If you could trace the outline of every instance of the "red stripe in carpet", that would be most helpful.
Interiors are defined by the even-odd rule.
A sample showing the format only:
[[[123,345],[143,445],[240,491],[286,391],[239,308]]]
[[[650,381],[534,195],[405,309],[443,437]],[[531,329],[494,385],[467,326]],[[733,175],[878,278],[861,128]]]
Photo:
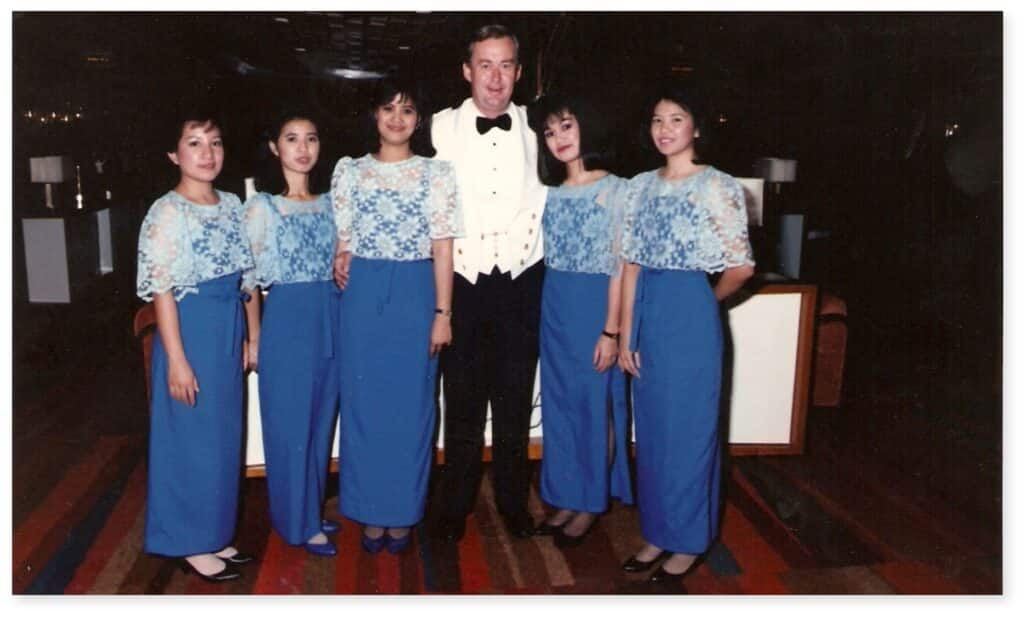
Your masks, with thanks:
[[[378,553],[376,559],[377,587],[377,593],[384,594],[398,594],[400,591],[400,581],[401,577],[399,565],[399,557],[390,553],[386,549]]]
[[[144,460],[139,462],[129,478],[120,499],[108,519],[105,525],[79,567],[70,583],[65,589],[65,594],[81,594],[89,592],[101,572],[125,538],[126,531],[131,530],[143,507],[145,499],[146,465]]]
[[[458,546],[460,577],[462,585],[461,592],[466,593],[484,593],[492,590],[488,570],[488,565],[483,550],[483,543],[475,515],[471,514],[466,520],[466,527],[465,536]]]
[[[63,478],[37,507],[15,531],[13,539],[13,565],[16,578],[21,574],[31,574],[31,570],[41,568],[50,555],[46,555],[37,563],[28,563],[29,559],[40,547],[53,529],[69,514],[77,510],[83,516],[88,512],[88,508],[82,506],[79,502],[124,444],[125,438],[102,437],[89,453],[87,457],[65,474]]]
[[[85,478],[75,479],[80,486],[70,487],[61,482],[53,492],[66,497],[67,501],[52,504],[55,510],[52,514],[61,513],[60,518],[54,521],[49,512],[40,512],[39,519],[53,523],[46,526],[45,531],[34,543],[34,550],[16,564],[13,587],[14,593],[24,593],[35,577],[48,563],[67,540],[84,517],[88,515],[99,498],[109,490],[119,474],[126,473],[129,458],[138,456],[137,452],[121,446],[127,441],[123,438],[103,438],[111,443],[108,447],[102,445],[101,449],[111,448],[112,456],[105,459],[101,468],[95,470],[96,474],[88,474]],[[36,527],[40,524],[33,514],[26,520],[22,527]],[[42,506],[52,503],[49,495]]]
[[[255,594],[297,594],[303,592],[305,579],[304,574],[304,562],[306,554],[304,550],[291,547],[276,533],[270,533],[260,564],[259,573],[252,591]]]
[[[723,520],[721,538],[743,572],[781,572],[790,568],[785,561],[758,532],[750,521],[731,503],[726,503]]]
[[[791,568],[812,568],[820,565],[811,552],[776,515],[760,495],[757,490],[746,478],[741,470],[734,468],[732,478],[734,485],[730,493],[730,500],[751,522],[765,540],[777,548],[779,553]]]
[[[400,574],[401,578],[400,593],[405,594],[419,594],[425,592],[425,585],[421,569],[419,553],[420,549],[420,539],[418,531],[414,531],[414,536],[409,547],[400,556]]]
[[[780,580],[775,572],[752,572],[742,574],[736,577],[737,583],[740,593],[747,594],[780,595],[790,594],[790,591],[784,583]]]
[[[335,593],[342,594],[357,594],[358,561],[362,552],[360,544],[361,525],[339,515],[333,519],[342,523],[344,529],[335,537],[338,554],[335,558]]]

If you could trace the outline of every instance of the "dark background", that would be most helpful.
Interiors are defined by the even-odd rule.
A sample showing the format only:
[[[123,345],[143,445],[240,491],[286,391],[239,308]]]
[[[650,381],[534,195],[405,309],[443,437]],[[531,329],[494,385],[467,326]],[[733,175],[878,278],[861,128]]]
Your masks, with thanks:
[[[829,237],[806,244],[803,279],[845,299],[849,307],[848,371],[863,378],[856,383],[895,384],[905,402],[900,413],[926,415],[939,432],[975,435],[998,449],[1001,435],[1002,299],[1003,16],[998,13],[784,13],[502,14],[407,13],[87,14],[15,13],[13,17],[13,272],[15,399],[29,397],[39,363],[71,362],[85,352],[40,355],[32,344],[54,316],[28,304],[19,218],[41,214],[43,187],[28,183],[28,157],[68,153],[78,161],[109,160],[106,177],[98,178],[83,164],[84,190],[94,204],[103,185],[112,189],[116,224],[114,293],[125,305],[134,302],[134,251],[139,221],[152,200],[173,186],[175,175],[158,137],[160,111],[184,98],[206,96],[219,104],[226,119],[227,163],[217,186],[242,194],[242,178],[255,174],[260,131],[268,113],[284,101],[302,101],[320,117],[324,140],[321,163],[328,171],[339,156],[363,154],[360,129],[372,83],[328,76],[328,68],[410,69],[428,83],[434,109],[460,102],[469,93],[459,67],[467,33],[481,24],[501,21],[519,33],[524,70],[514,100],[526,105],[542,90],[579,88],[593,94],[618,132],[621,157],[613,171],[628,176],[653,166],[641,150],[642,97],[654,81],[666,78],[698,83],[709,96],[718,134],[711,162],[733,175],[752,176],[754,160],[766,156],[798,159],[797,183],[784,187],[785,208],[807,214],[810,229],[826,231]],[[37,120],[40,113],[58,114],[45,124]]]

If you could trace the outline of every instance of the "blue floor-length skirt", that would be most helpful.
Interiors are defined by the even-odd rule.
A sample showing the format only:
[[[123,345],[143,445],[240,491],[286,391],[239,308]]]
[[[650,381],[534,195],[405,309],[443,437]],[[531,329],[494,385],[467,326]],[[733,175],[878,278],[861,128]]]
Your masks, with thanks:
[[[333,281],[274,284],[267,295],[261,323],[261,337],[258,361],[260,408],[271,520],[273,527],[286,542],[293,545],[304,543],[320,531],[322,506],[333,434],[338,410],[338,373],[335,334],[338,330],[338,289]]]
[[[168,358],[158,330],[154,337],[151,371],[152,388],[147,501],[144,544],[145,552],[171,556],[184,556],[218,551],[228,545],[235,531],[240,476],[243,414],[242,344],[245,331],[239,273],[198,283],[199,294],[188,294],[177,302],[179,328],[186,357],[197,379],[199,390],[194,408],[172,398],[168,388]]]
[[[632,504],[626,449],[626,429],[627,419],[624,375],[616,365],[599,374],[593,367],[594,346],[606,324],[609,276],[601,274],[567,272],[549,268],[545,277],[542,298],[540,341],[540,362],[542,397],[543,453],[540,477],[540,495],[545,502],[559,508],[595,513],[605,512],[610,496]],[[614,449],[609,460],[609,423],[614,430]]]
[[[704,552],[718,533],[720,473],[718,422],[722,363],[722,334],[718,305],[704,272],[643,269],[638,280],[634,311],[633,348],[640,353],[640,377],[632,381],[635,427],[638,499],[642,535],[649,542],[667,551],[696,555]]]
[[[430,334],[435,313],[435,293],[432,261],[425,260],[406,262],[357,258],[352,259],[349,284],[342,293],[340,305],[340,380],[341,395],[339,487],[339,511],[345,516],[365,524],[390,527],[412,526],[423,517],[436,421],[435,400],[436,357],[429,357]]]

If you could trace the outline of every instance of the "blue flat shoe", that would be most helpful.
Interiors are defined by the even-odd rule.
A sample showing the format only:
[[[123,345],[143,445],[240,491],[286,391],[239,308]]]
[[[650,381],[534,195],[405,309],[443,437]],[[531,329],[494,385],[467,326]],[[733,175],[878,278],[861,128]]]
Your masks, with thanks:
[[[363,533],[361,536],[361,547],[367,552],[371,554],[377,554],[383,549],[388,542],[388,538],[386,533],[382,533],[381,537],[375,538],[370,538]]]
[[[306,542],[303,546],[307,553],[317,556],[326,557],[332,557],[337,555],[337,547],[331,542],[329,541],[324,543],[314,543]]]
[[[386,533],[383,535],[387,540],[387,549],[390,554],[397,554],[402,552],[408,548],[412,534],[411,530],[405,535],[399,538],[395,538]]]
[[[337,533],[341,531],[341,525],[333,520],[325,519],[321,519],[321,529],[323,533],[328,534],[333,534]]]

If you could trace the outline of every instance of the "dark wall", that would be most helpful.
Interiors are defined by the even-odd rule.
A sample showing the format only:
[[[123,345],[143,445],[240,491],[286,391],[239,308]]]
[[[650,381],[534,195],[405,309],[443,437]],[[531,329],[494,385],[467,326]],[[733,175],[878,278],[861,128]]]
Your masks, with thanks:
[[[656,80],[670,78],[699,84],[723,117],[712,162],[734,175],[752,175],[753,160],[766,155],[798,159],[798,181],[786,189],[790,205],[806,213],[812,227],[832,234],[806,269],[812,281],[846,298],[859,340],[868,350],[898,340],[909,353],[927,353],[936,383],[965,365],[973,384],[998,396],[1002,315],[1002,15],[997,13],[914,14],[505,13],[497,14],[434,14],[434,25],[419,30],[417,52],[402,62],[430,85],[436,107],[457,103],[467,92],[459,66],[465,33],[478,24],[501,20],[520,33],[524,70],[515,101],[528,104],[541,90],[584,89],[602,104],[619,137],[621,158],[614,171],[628,176],[656,164],[641,153],[642,96]],[[27,157],[68,152],[78,158],[101,156],[111,159],[125,199],[144,204],[169,188],[175,178],[156,136],[161,112],[178,99],[202,96],[217,101],[226,112],[227,162],[221,185],[241,193],[241,179],[252,173],[267,115],[285,101],[302,101],[320,115],[325,135],[322,163],[328,170],[338,156],[361,154],[360,126],[372,84],[310,77],[300,60],[289,55],[296,41],[280,40],[267,31],[265,14],[14,14],[14,218],[38,201],[40,187],[27,184]],[[24,110],[65,104],[86,109],[81,122],[45,127],[24,120]],[[91,49],[111,61],[85,64],[80,58]],[[237,60],[244,59],[256,69],[239,73]]]

